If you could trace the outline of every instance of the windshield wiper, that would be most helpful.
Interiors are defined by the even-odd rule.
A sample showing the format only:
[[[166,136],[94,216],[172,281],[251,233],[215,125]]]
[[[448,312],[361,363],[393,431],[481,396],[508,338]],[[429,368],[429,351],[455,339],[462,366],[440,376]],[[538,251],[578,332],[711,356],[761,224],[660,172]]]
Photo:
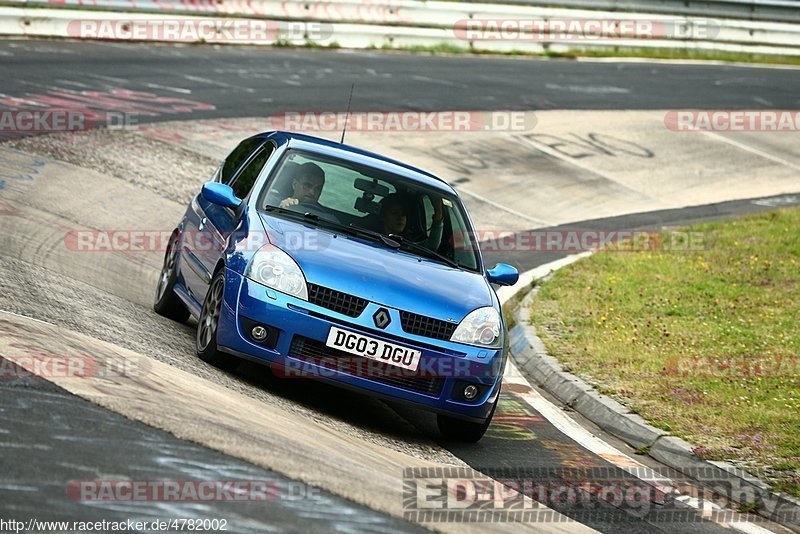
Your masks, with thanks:
[[[320,226],[325,226],[331,229],[335,229],[351,235],[363,235],[377,239],[387,246],[395,249],[400,247],[400,243],[391,239],[384,235],[352,224],[345,225],[337,221],[331,220],[309,212],[303,213],[276,206],[266,206],[264,211],[273,211],[306,221],[313,222]]]
[[[304,213],[292,210],[277,206],[268,205],[264,207],[264,211],[273,212],[277,212],[282,214],[291,216],[295,218],[301,218],[305,220],[310,221],[318,222],[320,219],[318,215],[308,212]]]
[[[454,268],[462,268],[459,264],[453,260],[421,244],[409,240],[401,235],[393,234],[389,234],[387,237],[400,243],[401,247],[406,247],[432,259],[438,260]]]
[[[400,248],[402,242],[395,238],[401,236],[391,236],[351,224],[348,226],[354,231],[380,240],[385,245],[391,248],[396,249]]]
[[[447,257],[422,245],[409,240],[401,235],[395,234],[385,234],[371,230],[352,224],[346,225],[326,218],[322,218],[315,214],[309,213],[303,213],[276,206],[266,206],[264,211],[273,211],[297,218],[301,218],[305,221],[312,221],[315,223],[337,229],[350,234],[361,235],[367,236],[378,240],[386,246],[393,249],[397,249],[404,247],[411,249],[430,259],[434,259],[442,262],[454,268],[462,268],[459,264]]]
[[[450,266],[456,268],[462,268],[459,264],[447,257],[422,245],[409,240],[403,236],[398,234],[384,234],[356,226],[351,223],[350,227],[359,232],[380,239],[383,243],[392,248],[397,249],[403,247],[409,248],[429,258],[438,260],[445,263]]]

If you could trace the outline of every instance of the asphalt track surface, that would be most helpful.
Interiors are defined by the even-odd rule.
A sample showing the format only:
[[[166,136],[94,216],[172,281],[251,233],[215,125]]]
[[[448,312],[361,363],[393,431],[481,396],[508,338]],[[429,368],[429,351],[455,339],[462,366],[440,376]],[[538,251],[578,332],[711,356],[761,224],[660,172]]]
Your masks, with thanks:
[[[0,41],[0,98],[21,98],[48,93],[53,86],[92,89],[114,87],[180,98],[180,89],[191,87],[191,99],[213,105],[214,109],[171,112],[139,117],[140,121],[259,116],[289,109],[342,109],[351,82],[357,82],[354,110],[636,109],[699,108],[791,109],[800,106],[800,71],[746,67],[525,60],[501,58],[437,57],[376,53],[341,53],[243,48],[179,47],[83,43]],[[287,486],[291,481],[99,409],[43,381],[33,379],[23,383],[4,383],[0,388],[5,447],[16,452],[3,455],[2,515],[39,516],[46,507],[54,519],[130,517],[130,509],[109,510],[101,506],[76,505],[63,494],[63,481],[120,472],[136,478],[200,478],[233,472],[237,478],[271,478]],[[535,439],[496,439],[490,435],[474,447],[440,443],[469,465],[484,471],[507,468],[557,471],[566,466],[615,471],[610,464],[587,452],[533,411],[521,415]],[[268,508],[207,504],[203,511],[185,505],[184,511],[219,517],[232,514],[243,528],[266,526],[302,531],[317,521],[339,521],[343,530],[415,529],[328,494],[317,503],[303,502],[302,508],[280,503]],[[671,521],[628,513],[608,505],[591,511],[572,503],[547,505],[600,531],[661,532],[719,532],[723,528],[697,518],[682,505],[670,501],[652,511],[675,511]],[[581,228],[656,228],[761,211],[770,207],[750,201],[737,201],[693,208],[624,216],[569,225]],[[345,406],[377,402],[319,384],[290,389],[263,376],[255,366],[243,365],[237,377],[311,406],[332,417],[347,417],[347,410],[330,406],[332,395]],[[515,255],[487,253],[488,260],[506,260],[526,270],[557,258],[559,254]],[[424,434],[439,442],[431,416],[398,406],[395,410]],[[154,504],[138,504],[135,512],[145,517],[179,516]],[[402,436],[403,431],[385,423],[385,431]],[[514,403],[514,392],[506,392],[505,402]],[[190,341],[191,329],[179,329]]]
[[[3,438],[2,483],[0,487],[1,517],[20,519],[36,518],[41,521],[90,521],[94,520],[150,522],[161,519],[201,517],[227,520],[228,532],[263,533],[266,525],[281,525],[284,531],[305,532],[333,529],[342,531],[391,532],[398,530],[424,530],[407,522],[378,513],[323,491],[312,489],[281,476],[128,419],[73,395],[37,376],[4,381],[0,388],[0,416],[3,428],[14,436]],[[68,498],[64,481],[90,480],[102,477],[126,479],[129,475],[141,480],[207,480],[262,481],[268,489],[266,498],[257,502],[180,503],[164,502],[147,505],[100,502],[76,504],[75,494]]]
[[[723,66],[613,62],[553,61],[521,58],[453,56],[445,57],[378,52],[341,52],[233,47],[175,46],[58,42],[0,41],[0,92],[12,96],[39,93],[67,79],[75,90],[107,85],[151,92],[166,96],[181,96],[180,89],[191,89],[191,99],[215,105],[214,110],[192,112],[190,118],[263,116],[286,110],[345,110],[351,83],[357,83],[351,109],[387,111],[404,110],[436,111],[445,109],[482,110],[607,109],[794,109],[800,106],[800,95],[797,90],[800,70]],[[147,121],[185,118],[176,114],[151,117]]]

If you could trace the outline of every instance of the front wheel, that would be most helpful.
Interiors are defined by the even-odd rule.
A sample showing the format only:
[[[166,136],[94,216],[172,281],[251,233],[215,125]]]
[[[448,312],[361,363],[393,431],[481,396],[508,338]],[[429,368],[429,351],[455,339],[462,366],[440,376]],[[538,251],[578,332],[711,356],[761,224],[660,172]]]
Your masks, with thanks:
[[[238,358],[222,352],[218,350],[216,338],[223,301],[225,278],[224,269],[214,277],[209,287],[198,322],[196,338],[196,352],[199,358],[207,363],[226,371],[233,370],[239,363]]]
[[[437,414],[437,425],[441,433],[448,439],[454,441],[470,443],[476,443],[482,438],[490,425],[498,403],[499,403],[499,395],[487,419],[481,423],[475,423],[440,414]]]
[[[153,308],[159,314],[163,316],[180,322],[184,322],[188,319],[190,312],[183,303],[173,291],[178,276],[176,263],[179,244],[179,237],[176,233],[170,240],[166,251],[163,265],[157,286]]]

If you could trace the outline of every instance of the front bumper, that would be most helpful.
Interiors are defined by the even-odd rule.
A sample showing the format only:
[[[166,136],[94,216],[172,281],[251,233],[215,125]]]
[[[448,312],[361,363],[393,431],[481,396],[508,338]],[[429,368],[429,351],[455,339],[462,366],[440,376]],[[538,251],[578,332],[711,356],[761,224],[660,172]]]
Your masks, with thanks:
[[[499,349],[487,349],[407,334],[402,329],[398,310],[370,302],[359,317],[353,318],[273,290],[246,278],[231,270],[226,270],[226,284],[217,337],[220,349],[254,361],[271,365],[288,376],[314,378],[383,398],[410,403],[428,410],[476,422],[486,420],[498,396],[506,351]],[[367,360],[324,346],[331,325],[365,335],[418,350],[422,353],[418,370],[414,373]],[[270,328],[270,341],[261,344],[250,337],[250,329],[255,322]],[[391,322],[383,331],[373,325],[372,315],[381,307],[389,310]],[[479,395],[470,401],[464,399],[461,392],[466,384],[478,385]]]

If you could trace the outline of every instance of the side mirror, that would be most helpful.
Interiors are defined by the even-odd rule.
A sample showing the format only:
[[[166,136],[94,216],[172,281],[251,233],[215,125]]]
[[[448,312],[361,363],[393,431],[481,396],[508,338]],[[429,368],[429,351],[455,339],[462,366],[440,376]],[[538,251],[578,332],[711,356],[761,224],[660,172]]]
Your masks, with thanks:
[[[511,286],[517,283],[519,277],[519,273],[517,269],[510,265],[502,263],[498,263],[491,269],[486,272],[489,282],[503,286]]]
[[[216,182],[207,182],[202,186],[201,193],[202,197],[209,202],[223,207],[235,209],[239,207],[243,201],[235,196],[233,189],[228,185]]]

